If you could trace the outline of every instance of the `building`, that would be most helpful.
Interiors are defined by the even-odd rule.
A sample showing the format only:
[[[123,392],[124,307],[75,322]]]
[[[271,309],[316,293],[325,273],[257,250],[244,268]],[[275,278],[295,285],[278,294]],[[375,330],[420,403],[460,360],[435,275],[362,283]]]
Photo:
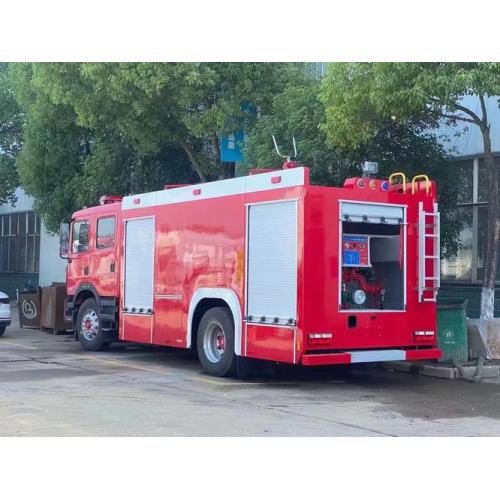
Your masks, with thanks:
[[[463,123],[456,126],[442,126],[436,133],[439,139],[454,159],[450,165],[465,184],[456,209],[465,223],[460,235],[460,248],[455,257],[442,261],[442,279],[441,294],[463,296],[469,299],[468,313],[470,317],[479,317],[481,287],[484,276],[484,258],[487,222],[487,187],[484,173],[483,147],[482,136],[477,126],[471,125],[466,128]],[[487,101],[487,111],[491,129],[492,148],[494,153],[496,165],[500,168],[500,111],[497,97],[490,97]],[[482,116],[479,100],[476,96],[467,96],[462,100],[465,106]],[[495,301],[495,316],[500,316],[500,261],[497,266],[497,289]]]
[[[16,289],[22,289],[29,284],[33,286],[46,286],[54,282],[60,282],[65,280],[65,270],[66,262],[59,257],[58,235],[52,235],[48,232],[33,208],[33,200],[21,188],[17,188],[16,193],[17,201],[14,207],[9,204],[0,205],[0,290],[8,294],[11,299],[16,298]]]

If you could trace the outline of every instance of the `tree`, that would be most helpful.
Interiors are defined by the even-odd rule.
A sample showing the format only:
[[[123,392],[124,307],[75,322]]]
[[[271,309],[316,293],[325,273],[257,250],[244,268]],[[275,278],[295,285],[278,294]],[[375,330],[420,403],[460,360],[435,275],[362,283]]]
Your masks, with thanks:
[[[272,107],[268,114],[262,116],[250,133],[245,155],[247,168],[254,166],[265,168],[274,167],[279,168],[282,161],[276,154],[271,136],[275,134],[281,151],[292,152],[292,136],[296,137],[298,149],[298,161],[311,168],[311,180],[317,184],[341,186],[347,177],[361,175],[360,166],[364,160],[374,160],[379,162],[381,176],[388,177],[392,172],[403,170],[409,175],[426,172],[441,185],[445,185],[446,189],[440,191],[440,204],[443,209],[442,238],[444,254],[450,255],[456,252],[458,235],[462,227],[462,222],[451,209],[455,206],[461,184],[449,169],[444,168],[446,160],[445,153],[434,137],[424,136],[418,123],[410,122],[400,123],[389,120],[381,121],[379,131],[361,146],[349,147],[333,147],[327,143],[326,133],[319,127],[325,120],[325,108],[320,99],[321,82],[311,78],[289,84],[283,91],[274,97]]]
[[[158,189],[166,183],[194,182],[196,179],[178,147],[164,147],[154,154],[139,153],[113,124],[96,129],[81,126],[72,105],[53,102],[39,65],[27,64],[15,64],[10,67],[9,79],[17,100],[24,113],[23,146],[16,162],[22,184],[26,191],[34,197],[36,209],[40,212],[49,230],[57,231],[60,221],[82,206],[95,205],[102,194],[121,194]],[[73,85],[82,84],[77,79]],[[69,91],[71,87],[67,81]]]
[[[21,111],[15,99],[7,77],[8,65],[5,63],[0,63],[0,204],[7,202],[15,203],[15,188],[19,185],[19,180],[15,164],[15,157],[21,146],[20,136],[22,125],[22,116]]]
[[[95,204],[103,193],[121,194],[158,189],[165,183],[186,183],[223,177],[225,173],[220,161],[219,142],[221,134],[249,125],[256,120],[255,114],[247,112],[244,104],[248,102],[264,111],[269,105],[273,94],[292,76],[296,66],[287,64],[241,63],[24,63],[11,65],[10,79],[17,101],[25,113],[24,146],[17,163],[23,186],[34,196],[37,209],[41,212],[49,228],[55,231],[59,220],[83,205]]]
[[[336,63],[330,65],[322,90],[322,100],[326,108],[326,118],[322,128],[331,144],[357,146],[369,142],[380,129],[381,123],[390,120],[403,124],[413,121],[423,127],[434,127],[441,123],[455,124],[459,122],[478,127],[482,134],[484,149],[484,160],[488,184],[488,225],[485,261],[485,274],[481,296],[481,318],[486,319],[493,317],[496,270],[500,243],[500,173],[495,166],[491,146],[490,126],[485,103],[487,96],[500,96],[500,64],[496,63]],[[482,112],[478,113],[462,104],[465,95],[478,95]]]
[[[223,176],[223,171],[220,162],[219,141],[221,135],[249,125],[256,120],[255,115],[245,110],[244,103],[250,103],[261,110],[266,110],[273,96],[298,70],[298,65],[274,63],[80,63],[76,64],[40,64],[35,67],[36,80],[43,87],[54,103],[69,105],[74,109],[79,125],[95,130],[107,130],[112,123],[138,151],[148,154],[156,153],[167,144],[176,144],[181,147],[195,172],[202,181],[214,176]]]

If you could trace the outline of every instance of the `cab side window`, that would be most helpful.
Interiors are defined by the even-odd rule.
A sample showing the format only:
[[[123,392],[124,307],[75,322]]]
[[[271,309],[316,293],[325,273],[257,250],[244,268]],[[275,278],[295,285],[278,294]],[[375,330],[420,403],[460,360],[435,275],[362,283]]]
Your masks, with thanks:
[[[89,250],[89,224],[85,221],[77,221],[73,224],[72,239],[72,253],[81,253]]]
[[[115,217],[106,217],[98,219],[97,224],[97,236],[96,247],[99,249],[105,248],[109,248],[114,246],[115,236]]]

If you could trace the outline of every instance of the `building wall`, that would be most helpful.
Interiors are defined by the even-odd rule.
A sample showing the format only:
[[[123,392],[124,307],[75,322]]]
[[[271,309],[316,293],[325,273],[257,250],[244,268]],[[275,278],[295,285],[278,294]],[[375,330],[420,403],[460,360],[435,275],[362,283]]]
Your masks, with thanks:
[[[65,272],[66,262],[59,257],[58,248],[58,239],[57,235],[52,235],[48,233],[42,222],[39,228],[39,240],[40,244],[39,249],[36,253],[37,264],[35,272],[10,272],[0,271],[0,290],[8,294],[11,299],[14,299],[16,295],[16,289],[23,289],[28,283],[32,286],[45,286],[50,284],[55,281],[61,282],[65,280]],[[33,211],[33,201],[31,197],[26,194],[22,188],[18,188],[16,191],[17,200],[14,207],[9,204],[0,205],[0,216],[10,214],[30,212]],[[2,249],[0,246],[0,260],[2,256]]]
[[[442,261],[442,282],[439,295],[445,297],[454,296],[468,299],[467,313],[470,318],[479,318],[481,286],[484,275],[484,244],[486,240],[486,213],[487,208],[486,195],[486,177],[483,173],[484,163],[483,164],[484,148],[481,134],[477,126],[458,123],[455,127],[442,125],[435,133],[445,148],[455,158],[449,165],[464,184],[456,209],[457,213],[465,224],[459,238],[460,246],[456,256]],[[496,97],[491,97],[486,100],[487,113],[491,129],[492,149],[495,156],[495,163],[500,167],[500,111]],[[469,108],[481,117],[482,115],[479,99],[475,96],[466,96],[462,101],[463,105]],[[497,273],[498,286],[495,294],[494,315],[500,318],[500,258]]]

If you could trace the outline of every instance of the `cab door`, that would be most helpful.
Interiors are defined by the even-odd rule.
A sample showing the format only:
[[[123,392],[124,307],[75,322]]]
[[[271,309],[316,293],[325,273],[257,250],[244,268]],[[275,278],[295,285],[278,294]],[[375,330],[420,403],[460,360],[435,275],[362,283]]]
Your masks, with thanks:
[[[92,256],[92,271],[94,280],[94,284],[100,296],[116,296],[118,281],[118,268],[116,258],[116,219],[115,215],[106,214],[95,218],[95,249]]]
[[[91,273],[90,265],[91,235],[91,220],[87,218],[85,219],[77,219],[73,221],[71,229],[71,239],[69,249],[67,273],[67,286],[69,294],[75,291],[75,290],[81,282],[89,281]]]

